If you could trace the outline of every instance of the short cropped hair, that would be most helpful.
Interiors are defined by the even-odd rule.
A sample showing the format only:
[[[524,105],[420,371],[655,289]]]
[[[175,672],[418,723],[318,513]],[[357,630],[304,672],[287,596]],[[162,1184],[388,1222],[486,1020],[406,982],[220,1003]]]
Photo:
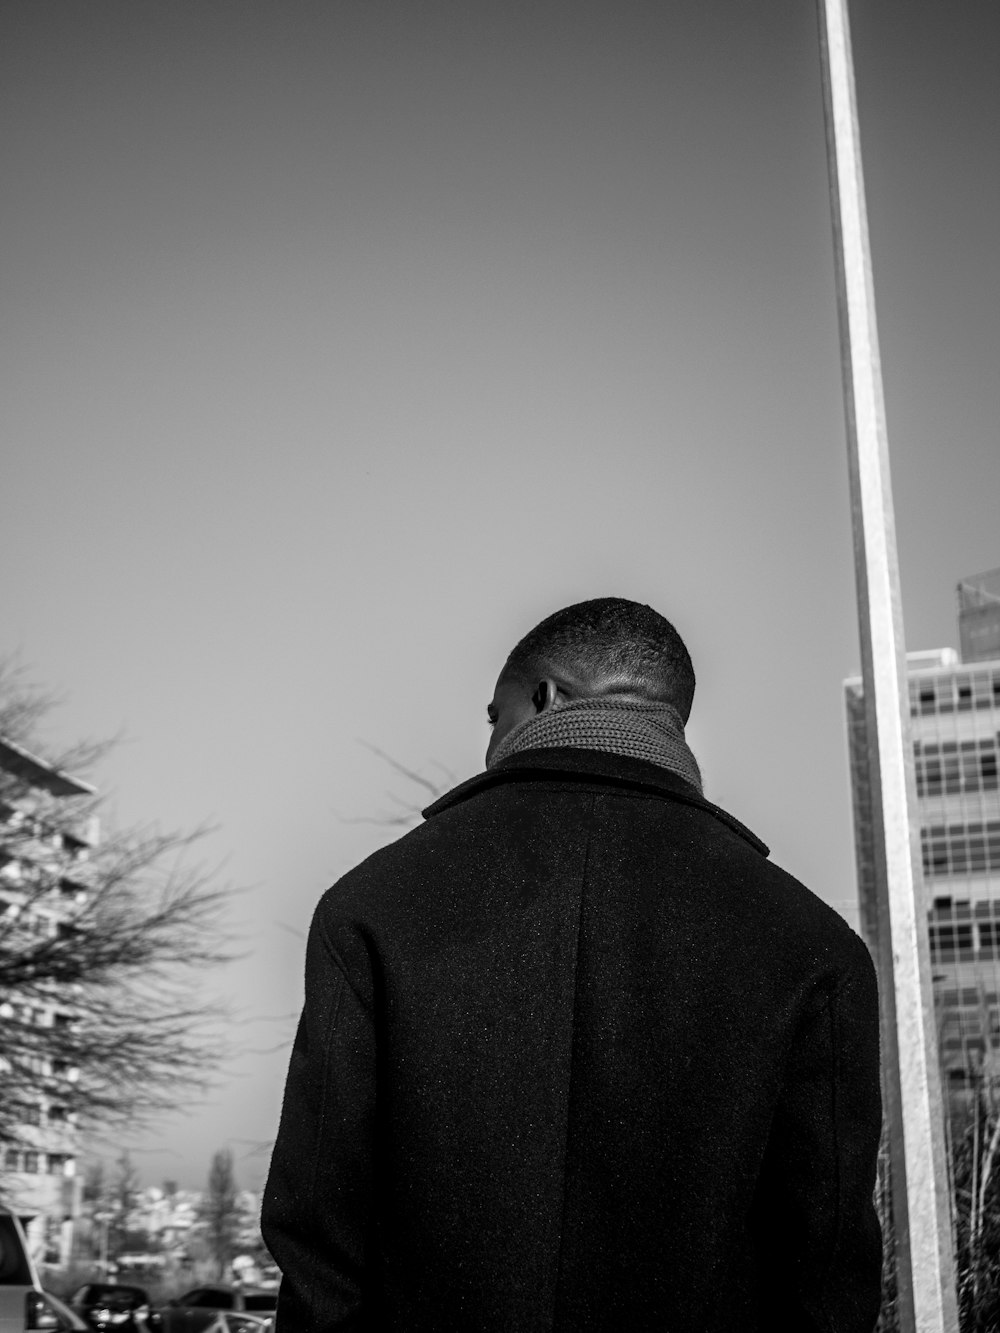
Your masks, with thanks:
[[[617,690],[672,704],[686,723],[690,714],[695,688],[695,675],[688,649],[672,624],[649,606],[620,598],[599,598],[571,605],[547,617],[519,641],[508,657],[503,673],[534,684],[550,669],[563,672],[599,695]]]

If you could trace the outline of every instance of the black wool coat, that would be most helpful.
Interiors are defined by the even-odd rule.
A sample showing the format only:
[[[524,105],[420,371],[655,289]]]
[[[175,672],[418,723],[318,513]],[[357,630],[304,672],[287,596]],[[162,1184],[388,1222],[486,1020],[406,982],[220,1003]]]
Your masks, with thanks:
[[[881,1239],[872,1199],[880,1121],[876,982],[865,945],[830,908],[768,860],[764,844],[680,778],[647,763],[581,749],[521,752],[431,805],[422,826],[370,857],[327,892],[317,907],[307,950],[305,1005],[295,1041],[263,1208],[264,1239],[282,1271],[277,1333],[383,1330],[404,1333],[551,1333],[651,1330],[695,1333],[871,1333],[879,1306]]]

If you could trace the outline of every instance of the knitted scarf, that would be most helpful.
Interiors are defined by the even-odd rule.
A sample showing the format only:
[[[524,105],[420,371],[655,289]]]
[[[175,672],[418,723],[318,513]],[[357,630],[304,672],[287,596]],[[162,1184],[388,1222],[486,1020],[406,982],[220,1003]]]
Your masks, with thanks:
[[[668,704],[636,701],[607,696],[575,700],[557,705],[518,724],[501,741],[490,758],[489,768],[521,751],[543,748],[570,747],[597,750],[654,763],[678,775],[702,791],[701,774],[696,760],[685,740],[683,723],[677,710]]]

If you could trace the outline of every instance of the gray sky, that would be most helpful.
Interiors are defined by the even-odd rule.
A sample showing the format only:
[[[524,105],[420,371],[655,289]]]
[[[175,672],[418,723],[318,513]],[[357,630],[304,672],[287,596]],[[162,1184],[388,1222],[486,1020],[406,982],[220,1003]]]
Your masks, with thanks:
[[[2,487],[0,651],[18,651],[38,680],[67,696],[51,738],[127,733],[97,776],[121,822],[218,823],[205,855],[245,890],[232,911],[249,957],[205,984],[230,996],[246,1021],[233,1035],[243,1046],[208,1103],[136,1140],[145,1177],[201,1184],[213,1149],[269,1139],[275,1127],[286,1054],[254,1054],[285,1039],[301,994],[301,933],[322,890],[387,835],[355,819],[412,793],[361,740],[438,779],[442,764],[460,779],[481,767],[492,682],[509,646],[547,612],[584,597],[617,594],[649,602],[677,623],[694,656],[700,684],[690,733],[711,797],[751,825],[786,868],[849,914],[854,878],[841,680],[859,665],[815,11],[799,0],[427,3],[103,0],[90,6],[34,0],[0,10],[3,199],[0,232]],[[912,648],[955,643],[954,585],[960,576],[1000,564],[997,500],[1000,477],[1000,11],[992,0],[886,0],[854,7],[854,36],[908,638]],[[241,1160],[241,1184],[258,1184],[266,1156]]]

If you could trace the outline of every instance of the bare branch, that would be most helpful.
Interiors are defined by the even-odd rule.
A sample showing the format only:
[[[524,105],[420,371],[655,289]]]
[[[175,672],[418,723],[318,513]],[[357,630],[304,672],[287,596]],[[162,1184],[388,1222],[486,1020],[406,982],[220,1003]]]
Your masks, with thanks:
[[[208,1086],[206,1071],[217,1067],[225,1052],[224,1011],[199,996],[199,974],[210,974],[234,957],[223,930],[223,914],[233,893],[190,859],[208,830],[163,832],[151,826],[112,831],[95,847],[88,828],[102,802],[83,788],[76,794],[63,775],[89,766],[108,751],[108,743],[88,741],[46,761],[58,781],[38,783],[37,767],[19,761],[0,773],[0,1142],[29,1145],[33,1126],[58,1119],[70,1125],[131,1128]],[[56,700],[26,681],[22,667],[0,661],[0,735],[39,757],[36,729]]]
[[[410,769],[379,748],[359,738],[358,743],[385,762],[399,774],[423,788],[435,799],[441,794],[441,789],[428,779],[414,770]]]

